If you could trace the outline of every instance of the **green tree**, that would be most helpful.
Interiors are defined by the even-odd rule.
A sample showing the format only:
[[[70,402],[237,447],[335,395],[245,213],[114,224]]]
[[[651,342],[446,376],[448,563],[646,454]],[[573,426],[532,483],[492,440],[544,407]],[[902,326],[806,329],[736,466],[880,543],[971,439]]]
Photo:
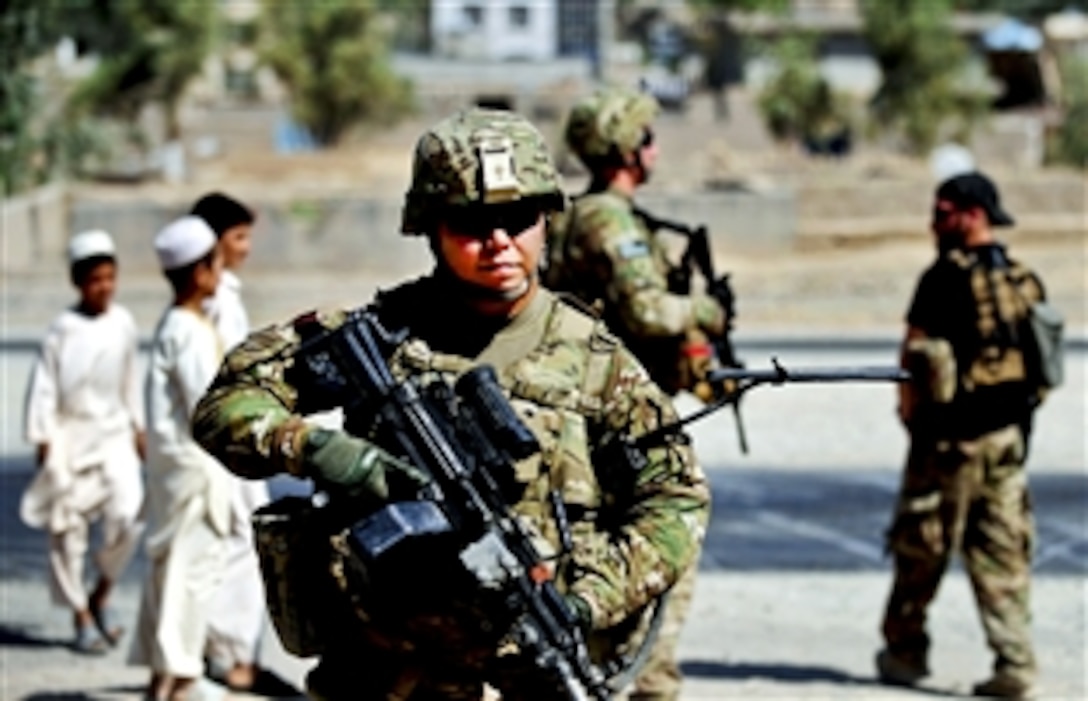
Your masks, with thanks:
[[[807,139],[817,141],[848,130],[849,124],[847,104],[833,93],[829,83],[820,73],[817,61],[816,36],[795,32],[785,36],[769,47],[768,52],[775,65],[775,73],[759,93],[758,105],[766,127],[778,142],[795,142]]]
[[[873,125],[877,130],[899,134],[908,152],[918,154],[927,153],[950,128],[953,136],[961,139],[986,110],[986,96],[965,88],[964,80],[968,59],[967,47],[955,34],[950,24],[951,0],[860,0],[866,39],[882,71],[882,82],[870,104]]]
[[[389,40],[381,25],[381,15],[373,0],[326,0],[311,3],[264,0],[263,4],[260,54],[264,62],[271,67],[289,91],[293,118],[309,130],[320,145],[329,146],[337,144],[351,128],[363,122],[393,120],[411,107],[411,89],[407,81],[394,74],[389,65]]]
[[[177,112],[191,80],[200,74],[211,47],[216,24],[216,6],[208,2],[179,2],[175,0],[110,0],[100,4],[101,15],[88,33],[93,37],[91,44],[100,59],[94,72],[77,87],[70,103],[73,116],[89,113],[111,117],[133,123],[148,104],[159,103],[164,109],[166,137],[173,141],[182,135]]]
[[[1048,144],[1048,161],[1068,164],[1083,169],[1088,169],[1088,130],[1085,126],[1088,122],[1088,59],[1074,55],[1061,56],[1060,63],[1063,90],[1061,96],[1062,123],[1051,137]]]
[[[42,80],[31,64],[54,46],[63,34],[65,7],[55,0],[9,0],[0,5],[0,185],[5,196],[37,184],[48,178],[55,167],[49,158],[50,126],[43,118]]]

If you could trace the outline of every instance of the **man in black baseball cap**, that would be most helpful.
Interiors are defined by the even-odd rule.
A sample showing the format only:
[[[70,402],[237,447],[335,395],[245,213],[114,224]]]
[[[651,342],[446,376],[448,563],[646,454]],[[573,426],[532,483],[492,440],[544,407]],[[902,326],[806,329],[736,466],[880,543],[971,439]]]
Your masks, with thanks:
[[[962,211],[980,208],[987,216],[990,227],[1013,226],[1014,219],[1002,209],[999,194],[995,185],[988,177],[977,171],[967,173],[950,178],[940,185],[936,193],[938,205],[943,201]]]
[[[1014,222],[1001,207],[995,185],[983,174],[969,171],[946,180],[936,189],[932,225],[938,256],[919,278],[907,315],[900,361],[915,379],[900,386],[899,416],[910,437],[910,447],[887,544],[894,557],[894,578],[881,627],[885,644],[874,660],[882,683],[912,686],[929,674],[930,638],[926,614],[954,553],[959,552],[972,584],[987,644],[994,653],[993,675],[972,688],[976,696],[1025,700],[1037,694],[1038,667],[1031,636],[1030,587],[1034,529],[1024,465],[1033,412],[1044,394],[1029,367],[1031,354],[1023,339],[1030,305],[1045,298],[1042,282],[1034,272],[1010,257],[992,230]]]

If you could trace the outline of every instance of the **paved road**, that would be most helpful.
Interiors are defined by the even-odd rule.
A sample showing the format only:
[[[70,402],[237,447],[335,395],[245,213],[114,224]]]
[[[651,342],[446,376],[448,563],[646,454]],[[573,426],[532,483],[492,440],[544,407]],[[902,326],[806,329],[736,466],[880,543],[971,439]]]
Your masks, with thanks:
[[[723,413],[694,426],[695,443],[713,482],[715,505],[693,614],[680,648],[688,678],[684,699],[761,698],[913,698],[915,693],[882,688],[872,683],[871,655],[878,643],[876,629],[888,582],[888,569],[881,552],[881,533],[886,525],[906,442],[892,415],[893,395],[888,386],[758,388],[749,395],[744,408],[752,454],[740,456],[731,417]],[[1046,699],[1085,698],[1086,564],[1088,560],[1088,478],[1085,474],[1085,354],[1078,353],[1069,365],[1069,384],[1043,408],[1029,469],[1039,523],[1034,601],[1038,644],[1045,667]],[[31,470],[26,448],[10,439],[0,464],[0,699],[132,699],[143,672],[124,667],[122,650],[96,666],[70,655],[61,645],[68,632],[65,617],[49,607],[43,577],[44,537],[17,523],[15,504]],[[934,678],[925,694],[956,695],[985,674],[988,661],[965,578],[955,573],[943,588],[934,611]],[[794,347],[778,353],[786,364],[821,366],[888,363],[889,349],[822,351]],[[14,375],[25,372],[28,359],[7,357],[2,425],[16,422],[21,392],[10,387]],[[141,562],[128,571],[119,602],[123,614],[134,615]],[[297,681],[305,665],[286,660],[270,641],[264,657],[287,677]],[[747,354],[751,365],[760,366],[754,349]],[[298,488],[296,483],[279,482],[277,489]],[[680,401],[682,412],[695,408],[692,402]]]

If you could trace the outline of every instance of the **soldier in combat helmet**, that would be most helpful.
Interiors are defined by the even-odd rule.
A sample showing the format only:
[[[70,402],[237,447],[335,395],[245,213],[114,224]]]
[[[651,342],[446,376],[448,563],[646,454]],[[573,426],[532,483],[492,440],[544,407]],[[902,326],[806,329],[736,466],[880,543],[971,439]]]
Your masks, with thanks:
[[[557,176],[541,134],[524,119],[510,112],[470,109],[438,123],[419,138],[403,213],[402,232],[426,237],[436,260],[433,273],[380,294],[370,306],[389,328],[407,329],[407,338],[389,358],[390,369],[399,378],[454,377],[479,363],[493,365],[515,411],[538,438],[542,452],[516,464],[516,476],[525,489],[512,511],[538,536],[543,551],[560,552],[559,530],[545,496],[558,489],[569,516],[574,549],[555,562],[555,581],[591,639],[607,644],[608,637],[666,592],[696,557],[708,516],[709,489],[688,445],[682,442],[645,450],[646,463],[625,490],[615,491],[591,451],[604,431],[622,429],[637,436],[676,416],[669,400],[625,347],[597,321],[539,286],[537,271],[549,215],[565,206]],[[315,427],[303,421],[305,413],[327,410],[318,387],[305,386],[294,369],[305,338],[343,323],[344,312],[314,313],[256,332],[228,356],[217,380],[197,408],[193,434],[232,471],[250,479],[283,473],[312,478],[330,491],[345,489],[388,500],[419,482],[419,471],[359,433]],[[350,615],[339,617],[335,635],[322,646],[320,663],[307,678],[308,693],[319,699],[480,699],[486,682],[496,687],[507,701],[554,698],[534,680],[533,665],[514,650],[480,646],[459,611],[384,624],[366,615],[367,602],[355,602]],[[606,528],[595,521],[601,506],[620,499],[620,520]],[[345,426],[365,428],[367,416],[347,416]],[[334,563],[313,577],[337,571]]]
[[[565,136],[568,145],[590,172],[591,180],[586,192],[575,199],[570,209],[552,222],[549,234],[549,258],[544,282],[549,288],[570,292],[590,304],[603,304],[602,317],[647,368],[656,383],[671,395],[683,390],[695,390],[713,360],[707,336],[719,336],[727,330],[728,315],[718,299],[703,293],[679,294],[669,288],[670,265],[663,246],[633,202],[634,193],[651,177],[658,155],[652,126],[659,108],[653,97],[627,88],[605,88],[576,103],[569,116]],[[678,699],[682,677],[674,653],[693,594],[697,561],[670,593],[665,620],[658,643],[637,683],[632,699]],[[709,392],[698,392],[705,400]]]

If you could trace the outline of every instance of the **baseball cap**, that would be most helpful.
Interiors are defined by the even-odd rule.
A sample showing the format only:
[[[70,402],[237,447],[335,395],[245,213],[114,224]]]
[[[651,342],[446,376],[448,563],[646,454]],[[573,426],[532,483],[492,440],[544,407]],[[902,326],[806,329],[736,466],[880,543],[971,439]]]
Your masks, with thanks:
[[[67,251],[69,265],[91,258],[104,257],[115,257],[116,251],[114,243],[111,237],[105,230],[89,230],[75,234],[69,241]]]
[[[217,239],[215,233],[204,220],[196,216],[189,215],[180,218],[167,225],[155,236],[154,245],[162,270],[171,270],[185,267],[202,259],[217,245]]]
[[[975,171],[952,177],[941,184],[936,193],[937,199],[947,200],[959,207],[980,207],[985,211],[992,226],[1011,226],[1015,223],[1013,218],[1001,208],[999,193],[993,182],[980,172]]]

